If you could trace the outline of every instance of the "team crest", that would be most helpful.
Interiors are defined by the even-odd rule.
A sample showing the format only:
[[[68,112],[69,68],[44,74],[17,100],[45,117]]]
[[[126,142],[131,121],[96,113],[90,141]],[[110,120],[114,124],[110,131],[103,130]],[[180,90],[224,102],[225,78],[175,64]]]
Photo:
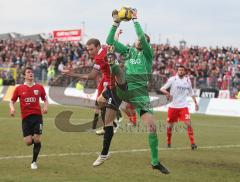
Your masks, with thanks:
[[[34,94],[37,95],[39,94],[39,90],[33,90]]]

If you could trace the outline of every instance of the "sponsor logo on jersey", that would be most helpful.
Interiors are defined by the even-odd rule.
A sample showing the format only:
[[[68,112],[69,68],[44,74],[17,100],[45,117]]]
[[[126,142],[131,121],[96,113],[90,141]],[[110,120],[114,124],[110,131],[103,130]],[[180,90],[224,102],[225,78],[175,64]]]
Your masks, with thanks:
[[[36,98],[34,97],[28,97],[23,100],[27,103],[32,103],[36,102]]]
[[[177,85],[177,89],[182,90],[188,90],[189,88],[188,87],[178,86]]]
[[[130,64],[141,64],[141,60],[139,59],[131,59],[129,60]]]
[[[39,94],[39,90],[33,90],[34,94],[37,95]]]

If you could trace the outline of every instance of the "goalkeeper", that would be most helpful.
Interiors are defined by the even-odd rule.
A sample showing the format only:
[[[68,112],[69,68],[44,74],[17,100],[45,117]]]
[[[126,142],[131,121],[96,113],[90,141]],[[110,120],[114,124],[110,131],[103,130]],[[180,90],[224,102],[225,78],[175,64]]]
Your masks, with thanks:
[[[153,51],[149,43],[150,39],[148,35],[144,34],[143,30],[137,20],[137,12],[134,8],[130,10],[134,13],[132,18],[138,39],[135,43],[135,47],[130,47],[126,46],[114,39],[115,33],[121,21],[121,20],[118,16],[118,11],[116,10],[113,11],[113,18],[114,22],[112,27],[107,38],[107,44],[113,47],[115,51],[123,55],[125,62],[123,71],[113,60],[110,64],[111,72],[115,76],[117,85],[117,95],[120,99],[133,104],[137,111],[143,123],[147,125],[148,131],[149,132],[148,139],[150,147],[151,155],[151,162],[153,169],[157,169],[163,173],[167,174],[170,172],[158,161],[158,139],[156,131],[156,125],[151,104],[150,103],[150,99],[147,88],[149,78],[152,72]]]

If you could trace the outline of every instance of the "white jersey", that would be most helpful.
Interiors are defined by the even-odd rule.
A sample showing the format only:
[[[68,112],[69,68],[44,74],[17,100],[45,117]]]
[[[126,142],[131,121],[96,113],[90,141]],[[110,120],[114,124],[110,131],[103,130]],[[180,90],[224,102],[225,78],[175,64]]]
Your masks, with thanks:
[[[170,94],[173,98],[172,102],[170,103],[170,107],[173,108],[183,108],[188,106],[187,97],[189,96],[193,96],[194,94],[192,87],[191,82],[189,78],[185,76],[186,77],[181,78],[178,75],[170,77],[166,83],[161,89],[166,89],[170,88]]]

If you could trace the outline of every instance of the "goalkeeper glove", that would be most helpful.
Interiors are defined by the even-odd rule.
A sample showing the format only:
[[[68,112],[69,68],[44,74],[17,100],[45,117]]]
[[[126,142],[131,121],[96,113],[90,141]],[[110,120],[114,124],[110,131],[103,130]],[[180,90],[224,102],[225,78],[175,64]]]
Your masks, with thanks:
[[[137,9],[133,8],[130,8],[130,9],[132,12],[132,20],[137,19]]]
[[[112,11],[112,13],[113,21],[118,24],[121,22],[121,21],[118,15],[118,11],[116,9]]]

